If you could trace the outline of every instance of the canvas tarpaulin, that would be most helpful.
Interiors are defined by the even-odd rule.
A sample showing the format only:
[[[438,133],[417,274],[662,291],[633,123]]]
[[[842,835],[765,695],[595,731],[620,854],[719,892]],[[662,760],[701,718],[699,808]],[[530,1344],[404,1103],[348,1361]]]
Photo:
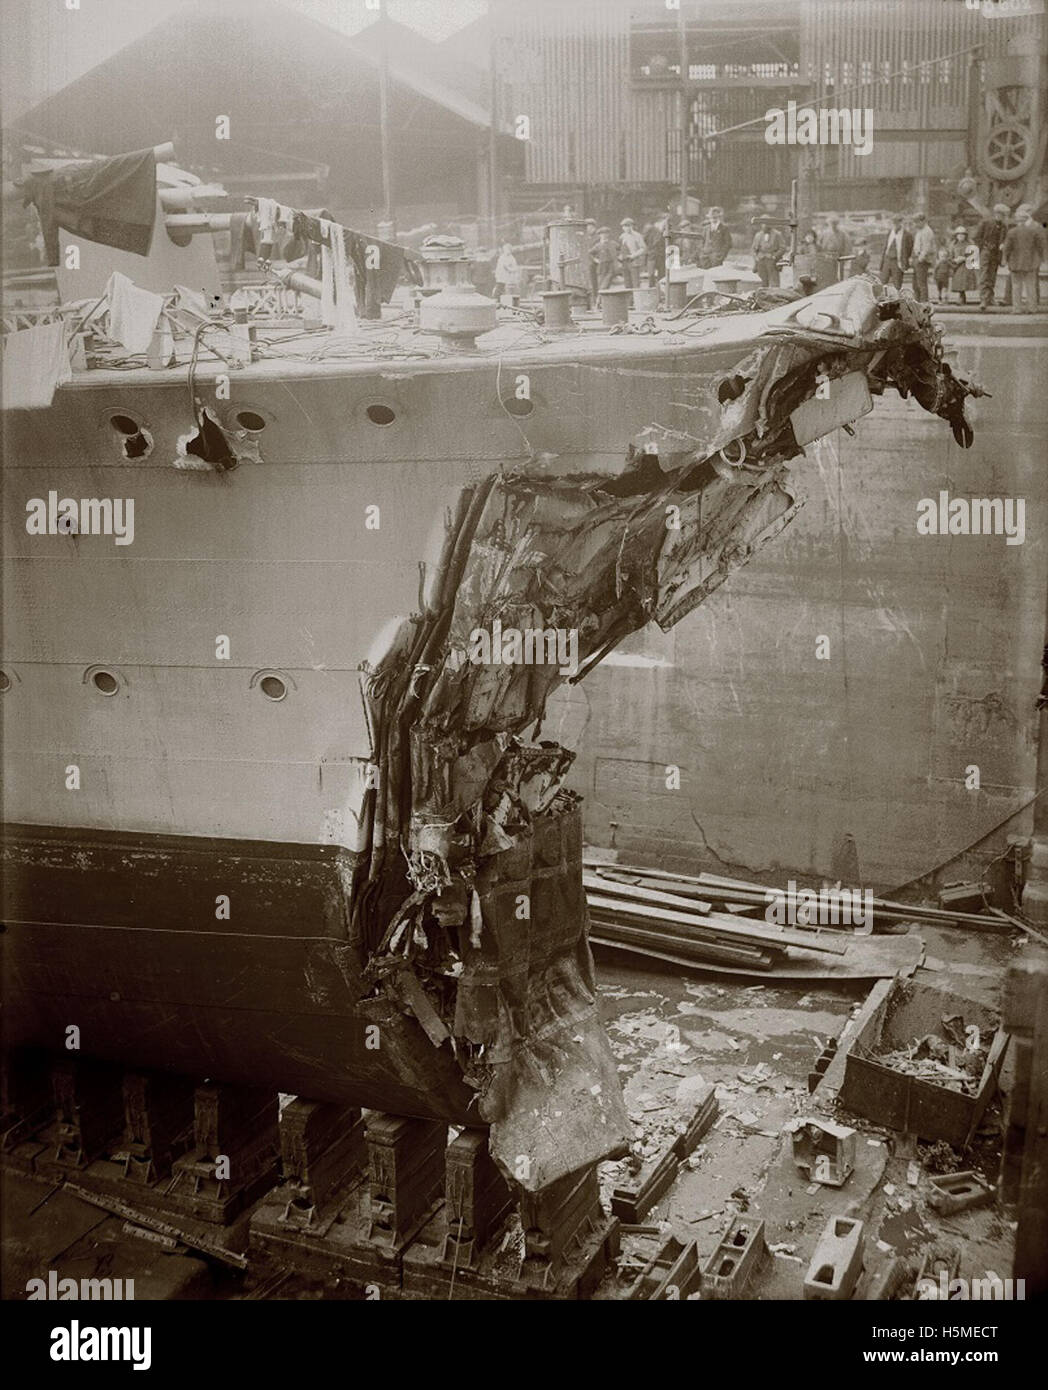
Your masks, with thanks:
[[[156,162],[153,148],[31,174],[24,182],[24,204],[34,204],[40,221],[48,265],[57,265],[59,258],[59,227],[83,239],[144,255],[149,252],[156,214]]]

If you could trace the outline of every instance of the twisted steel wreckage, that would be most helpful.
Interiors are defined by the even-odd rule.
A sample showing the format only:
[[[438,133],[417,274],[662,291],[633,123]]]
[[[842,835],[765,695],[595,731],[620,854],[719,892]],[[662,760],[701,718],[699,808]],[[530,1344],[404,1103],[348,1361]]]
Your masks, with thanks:
[[[807,443],[857,419],[890,387],[947,421],[962,448],[972,442],[963,404],[979,389],[952,374],[928,308],[860,276],[801,299],[760,292],[615,333],[597,323],[548,332],[455,283],[421,299],[418,310],[313,335],[303,356],[301,317],[259,319],[252,354],[229,371],[234,316],[199,303],[187,329],[177,291],[163,302],[173,334],[150,367],[111,339],[98,316],[88,354],[45,407],[5,411],[7,516],[15,582],[7,586],[6,1045],[59,1051],[73,1022],[85,1057],[267,1093],[276,1119],[276,1093],[486,1130],[491,1158],[520,1201],[529,1257],[550,1256],[542,1203],[555,1215],[601,1160],[626,1152],[630,1132],[614,1061],[599,1016],[582,878],[581,799],[563,785],[574,754],[540,735],[549,697],[651,620],[669,630],[787,525],[797,509],[790,471]],[[26,496],[52,487],[73,497],[100,489],[137,499],[135,543],[114,551],[111,536],[25,534]],[[575,632],[578,662],[474,659],[477,633]],[[91,1158],[66,1091],[66,1159],[75,1166]],[[238,669],[202,656],[214,627],[232,637]],[[201,1137],[198,1104],[196,1179],[214,1159],[215,1135]],[[322,287],[274,261],[278,278],[312,296]],[[383,529],[368,539],[359,516],[378,502]],[[525,408],[505,387],[524,374],[530,384]],[[74,763],[83,777],[74,795],[58,775]],[[229,400],[210,396],[218,374],[229,372]],[[84,323],[66,304],[51,320]]]

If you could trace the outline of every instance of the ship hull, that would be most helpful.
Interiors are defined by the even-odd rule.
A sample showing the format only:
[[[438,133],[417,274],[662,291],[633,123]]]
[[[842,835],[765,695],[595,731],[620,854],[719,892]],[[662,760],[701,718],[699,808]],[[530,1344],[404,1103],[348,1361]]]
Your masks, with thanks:
[[[478,1124],[473,1097],[447,1048],[438,1051],[393,1002],[369,995],[360,950],[350,942],[346,887],[355,865],[339,848],[9,825],[5,829],[5,1044],[66,1051],[72,1025],[78,1052],[115,1062],[250,1086],[267,1077],[285,1092],[423,1117]],[[216,920],[215,898],[227,898],[236,908],[230,920]]]
[[[866,414],[887,383],[920,389],[962,438],[965,384],[952,379],[923,310],[877,306],[877,290],[856,279],[815,305],[739,315],[628,345],[610,334],[476,355],[321,363],[258,362],[236,377],[232,401],[220,405],[220,373],[199,369],[187,392],[183,372],[101,371],[60,390],[50,411],[12,414],[7,427],[6,731],[10,963],[10,1042],[58,1047],[71,1025],[85,1054],[407,1113],[491,1124],[495,1160],[533,1192],[626,1146],[629,1128],[612,1054],[600,1026],[586,927],[578,798],[562,787],[573,753],[537,738],[551,693],[652,620],[670,629],[786,525],[796,509],[787,468],[800,446]],[[472,656],[474,635],[503,614],[510,625],[574,633],[580,665]],[[135,536],[86,526],[69,535],[19,522],[66,497],[97,517],[105,497],[134,504]],[[199,401],[208,400],[218,452],[205,440]]]

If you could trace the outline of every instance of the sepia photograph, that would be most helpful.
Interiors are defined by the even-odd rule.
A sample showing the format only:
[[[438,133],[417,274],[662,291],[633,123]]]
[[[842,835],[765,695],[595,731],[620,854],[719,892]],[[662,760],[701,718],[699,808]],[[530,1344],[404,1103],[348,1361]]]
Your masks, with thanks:
[[[3,153],[0,1290],[28,1368],[191,1369],[194,1338],[216,1338],[212,1368],[274,1376],[268,1315],[228,1305],[280,1303],[288,1335],[334,1353],[358,1320],[321,1304],[709,1302],[738,1346],[757,1304],[767,1340],[808,1329],[837,1374],[879,1363],[1017,1366],[1048,1276],[1048,29],[1045,0],[0,0]]]

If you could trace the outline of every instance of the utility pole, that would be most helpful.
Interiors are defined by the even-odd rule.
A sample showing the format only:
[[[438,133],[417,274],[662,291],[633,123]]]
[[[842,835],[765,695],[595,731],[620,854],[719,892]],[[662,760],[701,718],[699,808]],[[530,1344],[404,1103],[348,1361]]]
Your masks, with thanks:
[[[392,227],[392,235],[396,235],[396,222],[393,204],[393,195],[389,119],[388,33],[386,27],[385,0],[379,0],[379,22],[381,26],[380,42],[379,89],[380,121],[380,135],[384,212],[384,219]]]
[[[678,0],[677,13],[678,17],[681,115],[680,138],[680,188],[681,218],[687,217],[689,179],[688,175],[689,139],[690,131],[688,89],[689,63],[686,28],[684,14],[684,0]]]
[[[490,122],[488,155],[489,213],[489,242],[494,251],[498,248],[498,87],[495,0],[488,0],[487,10],[489,33],[489,78]]]

